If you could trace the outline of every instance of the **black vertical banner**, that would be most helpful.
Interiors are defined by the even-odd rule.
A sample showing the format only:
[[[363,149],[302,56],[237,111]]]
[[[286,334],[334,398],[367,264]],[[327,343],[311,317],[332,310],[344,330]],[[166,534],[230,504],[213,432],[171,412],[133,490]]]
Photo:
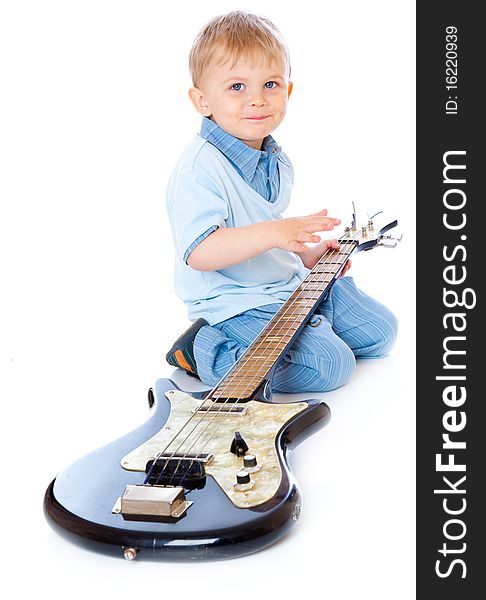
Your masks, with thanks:
[[[480,343],[484,337],[484,273],[486,269],[485,231],[482,207],[486,206],[485,122],[484,77],[486,70],[486,35],[483,18],[478,14],[482,3],[441,1],[417,3],[417,599],[470,599],[483,597],[486,579],[483,540],[486,505],[484,501],[486,432],[484,381],[480,381],[481,374],[486,375],[486,353]]]

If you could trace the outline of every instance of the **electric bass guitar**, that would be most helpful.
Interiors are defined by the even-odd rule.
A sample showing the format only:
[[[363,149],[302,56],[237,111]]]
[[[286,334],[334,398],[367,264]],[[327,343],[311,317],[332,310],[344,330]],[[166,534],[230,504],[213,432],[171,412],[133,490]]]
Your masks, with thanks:
[[[272,404],[271,383],[276,366],[336,279],[352,254],[379,246],[393,247],[399,239],[385,234],[398,224],[394,221],[377,230],[372,219],[359,228],[354,220],[339,240],[340,250],[327,251],[246,351],[213,389],[196,393],[183,392],[169,379],[159,379],[149,391],[149,404],[153,413],[147,422],[127,435],[85,456],[57,475],[46,490],[44,504],[46,518],[55,530],[85,547],[128,559],[207,560],[232,558],[255,552],[275,542],[298,520],[301,504],[299,488],[289,469],[286,456],[289,446],[329,421],[330,409],[321,399]]]

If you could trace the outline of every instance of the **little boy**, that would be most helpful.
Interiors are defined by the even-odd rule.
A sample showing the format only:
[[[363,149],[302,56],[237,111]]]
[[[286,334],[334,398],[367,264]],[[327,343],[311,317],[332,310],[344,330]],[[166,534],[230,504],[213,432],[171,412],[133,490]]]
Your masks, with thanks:
[[[197,331],[192,348],[199,378],[207,385],[216,385],[329,248],[340,248],[336,240],[321,241],[316,232],[329,231],[340,223],[339,219],[329,217],[326,210],[309,216],[283,219],[280,215],[289,205],[293,176],[292,164],[270,134],[283,120],[291,91],[289,53],[279,31],[268,19],[244,12],[236,11],[213,19],[200,31],[191,49],[189,61],[193,85],[188,94],[196,110],[203,116],[201,130],[184,150],[169,181],[167,192],[167,207],[175,244],[175,291],[186,304],[190,321],[203,318],[208,323]],[[355,357],[381,357],[388,353],[396,340],[397,320],[388,309],[355,287],[352,277],[337,278],[326,298],[318,306],[310,322],[314,326],[304,328],[280,362],[273,379],[273,390],[284,392],[323,392],[344,385],[355,368]],[[319,243],[309,248],[306,242]]]

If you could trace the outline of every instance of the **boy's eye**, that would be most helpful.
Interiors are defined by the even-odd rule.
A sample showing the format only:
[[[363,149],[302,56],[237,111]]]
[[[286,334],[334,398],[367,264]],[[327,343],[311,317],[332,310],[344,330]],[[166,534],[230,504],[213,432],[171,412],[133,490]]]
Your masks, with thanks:
[[[241,83],[236,83],[231,86],[231,89],[235,91],[239,91],[243,88],[243,84]]]
[[[269,89],[273,89],[273,88],[277,87],[278,84],[274,81],[270,81],[265,83],[265,88]]]

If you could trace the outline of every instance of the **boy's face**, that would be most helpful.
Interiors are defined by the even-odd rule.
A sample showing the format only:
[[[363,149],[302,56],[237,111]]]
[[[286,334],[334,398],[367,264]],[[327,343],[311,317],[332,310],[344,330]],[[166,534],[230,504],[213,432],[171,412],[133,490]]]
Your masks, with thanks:
[[[285,115],[288,100],[292,87],[288,80],[288,68],[278,60],[269,64],[264,58],[252,64],[241,60],[232,68],[229,64],[219,64],[218,56],[206,69],[199,88],[190,88],[189,95],[198,113],[211,118],[224,130],[253,148],[260,151],[263,139],[278,127]]]

